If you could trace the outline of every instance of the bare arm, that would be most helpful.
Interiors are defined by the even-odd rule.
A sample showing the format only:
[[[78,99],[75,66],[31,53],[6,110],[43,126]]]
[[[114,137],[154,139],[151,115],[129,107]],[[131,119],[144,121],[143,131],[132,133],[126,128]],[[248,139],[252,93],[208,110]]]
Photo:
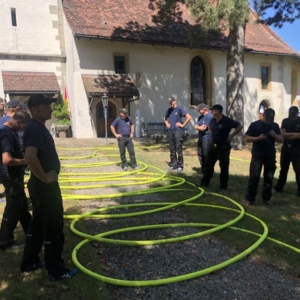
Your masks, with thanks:
[[[167,128],[170,128],[171,126],[171,124],[169,123],[167,118],[164,118],[164,122]]]
[[[182,128],[186,125],[191,121],[192,117],[187,113],[185,116],[185,120],[183,124],[182,124],[179,122],[176,123],[177,128],[178,127],[182,127]]]
[[[264,134],[259,135],[261,136],[255,137],[246,135],[245,137],[245,141],[248,143],[252,143],[257,142],[263,140],[265,140],[268,136]]]
[[[228,137],[227,141],[229,141],[243,129],[243,125],[240,124],[236,129],[235,127],[235,129]]]
[[[131,127],[130,137],[133,137],[134,133],[134,124],[132,124]]]
[[[205,125],[194,125],[194,129],[200,131],[206,131],[207,130],[207,126]]]
[[[57,181],[58,176],[56,172],[53,170],[47,173],[44,173],[39,160],[37,156],[38,150],[37,148],[30,146],[32,147],[27,147],[25,151],[25,162],[27,163],[30,170],[37,178],[43,182],[48,184],[54,182],[52,181]]]
[[[284,139],[282,135],[283,134],[276,134],[273,130],[269,133],[269,137],[270,136],[275,139],[275,141],[279,143],[283,143]]]
[[[287,133],[285,129],[283,127],[281,130],[281,133],[284,139],[300,139],[300,133],[295,133],[297,132],[291,133]]]
[[[18,166],[24,164],[25,164],[25,160],[24,159],[16,158],[15,158],[11,156],[11,152],[6,152],[2,153],[2,161],[4,165],[9,166]]]
[[[122,135],[121,134],[117,134],[116,131],[115,127],[111,125],[110,128],[113,134],[116,138],[120,138]]]

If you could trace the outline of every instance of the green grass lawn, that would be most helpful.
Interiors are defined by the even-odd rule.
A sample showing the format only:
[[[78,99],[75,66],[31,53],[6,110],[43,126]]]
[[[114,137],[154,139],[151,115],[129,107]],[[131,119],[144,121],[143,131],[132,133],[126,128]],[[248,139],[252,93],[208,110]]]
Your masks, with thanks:
[[[21,299],[105,299],[109,298],[104,284],[84,274],[80,273],[70,281],[51,284],[47,283],[47,275],[45,271],[39,271],[27,277],[22,277],[19,272],[19,267],[23,251],[15,252],[0,252],[0,300]],[[255,205],[245,210],[263,220],[269,228],[269,236],[296,247],[300,247],[300,199],[296,195],[296,185],[294,177],[294,172],[290,169],[287,185],[282,193],[274,194],[273,199],[277,206],[271,207],[264,206],[261,200],[261,185],[259,189]],[[299,253],[266,241],[248,257],[260,263],[270,264],[296,277],[300,277]],[[244,200],[248,180],[249,162],[251,155],[249,149],[231,152],[231,157],[229,187],[225,195],[240,203]],[[167,144],[151,145],[142,145],[135,141],[137,159],[147,164],[167,170],[169,161],[169,150]],[[200,207],[182,207],[188,214],[190,222],[213,223],[222,224],[236,217],[236,212]],[[190,140],[184,144],[184,152],[185,166],[184,173],[177,175],[184,177],[188,182],[198,183],[201,177],[195,172],[199,167],[196,151],[196,140]],[[226,229],[213,235],[240,252],[244,250],[257,240],[257,237],[242,232]],[[219,168],[216,164],[215,173],[210,186],[206,190],[207,194],[198,199],[196,203],[206,203],[236,208],[230,202],[208,193],[217,192],[219,184]],[[101,273],[101,261],[91,243],[82,248],[79,255],[79,260],[86,266],[92,266],[93,271]],[[66,240],[64,254],[67,266],[72,266],[71,255],[73,249],[81,240],[70,231],[69,227],[70,221],[66,219],[65,226]],[[172,201],[179,201],[194,196],[196,191],[192,189],[187,185],[183,185],[182,190],[171,193],[164,193],[163,196]],[[260,224],[245,216],[236,226],[260,233],[262,229]],[[66,214],[80,213],[80,201],[67,200],[64,204]],[[24,242],[24,234],[19,226],[16,231],[16,237],[19,242]],[[82,231],[86,231],[84,222],[79,222],[78,226]],[[0,213],[2,214],[4,205],[0,204]],[[275,176],[275,182],[278,175],[279,167]],[[176,172],[171,174],[177,176]],[[112,160],[117,160],[114,156]]]

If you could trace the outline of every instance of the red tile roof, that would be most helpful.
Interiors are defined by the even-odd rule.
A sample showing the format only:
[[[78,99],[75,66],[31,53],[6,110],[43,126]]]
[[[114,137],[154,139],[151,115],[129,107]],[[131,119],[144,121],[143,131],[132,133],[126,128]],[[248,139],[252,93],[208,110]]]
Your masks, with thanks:
[[[155,10],[150,9],[148,0],[76,0],[64,0],[63,3],[65,15],[75,36],[85,36],[102,39],[123,40],[145,43],[155,43],[168,44],[182,46],[189,46],[189,40],[192,28],[195,24],[195,20],[190,14],[189,10],[183,5],[179,5],[181,13],[177,14],[177,19],[174,19],[163,25],[153,22],[153,16],[157,15]],[[246,27],[245,46],[246,51],[292,55],[300,56],[273,32],[268,26],[258,23],[256,15],[251,11],[251,17],[249,22]],[[203,47],[216,48],[227,48],[227,34],[223,33],[218,38],[201,43]]]
[[[125,75],[82,75],[83,82],[86,90],[89,96],[97,96],[95,95],[102,96],[105,92],[107,96],[131,97],[140,95],[134,84],[131,80],[129,76]]]
[[[60,93],[60,89],[55,73],[31,72],[6,72],[2,72],[4,91],[6,93],[27,93],[27,94],[39,92],[46,93]]]

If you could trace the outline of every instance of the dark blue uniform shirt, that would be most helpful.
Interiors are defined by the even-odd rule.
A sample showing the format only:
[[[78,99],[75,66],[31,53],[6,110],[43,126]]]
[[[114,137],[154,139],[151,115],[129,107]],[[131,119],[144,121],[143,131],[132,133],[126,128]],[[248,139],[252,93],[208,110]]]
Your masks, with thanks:
[[[117,134],[128,135],[130,135],[131,131],[131,125],[133,125],[133,123],[130,117],[127,116],[124,120],[119,117],[118,117],[113,121],[112,126],[115,127]]]
[[[210,121],[209,126],[209,127],[211,131],[212,139],[213,143],[219,145],[225,143],[227,140],[231,130],[234,128],[237,128],[240,124],[240,123],[224,115],[223,116],[219,122],[216,122],[216,119],[214,118]]]
[[[35,147],[38,151],[37,156],[40,162],[42,168],[45,173],[55,170],[59,175],[60,167],[60,163],[55,147],[54,141],[50,133],[44,124],[32,119],[28,124],[25,129],[23,138],[24,142],[24,148],[31,147]],[[32,172],[31,175],[31,179],[35,180],[40,181]]]
[[[199,129],[199,138],[201,137],[203,139],[210,139],[211,137],[211,135],[209,131],[208,132],[208,127],[213,117],[211,113],[210,112],[203,116],[199,116],[198,121],[197,120],[196,125],[200,126],[203,125],[207,126],[207,129],[204,131],[200,131]]]
[[[285,131],[288,133],[299,133],[300,131],[300,118],[298,118],[295,120],[289,119],[291,118],[287,118],[282,121],[282,123],[281,128],[286,130]],[[300,146],[300,139],[294,139],[296,140],[290,139],[284,139],[284,145],[287,145]]]
[[[183,130],[183,128],[181,127],[177,127],[176,124],[178,122],[182,123],[182,117],[185,117],[187,113],[182,107],[178,106],[174,108],[170,107],[167,111],[165,115],[165,118],[168,119],[168,120],[171,125],[171,126],[169,129],[169,131]]]
[[[269,132],[273,130],[276,134],[281,134],[278,124],[274,122],[267,124],[259,120],[250,124],[250,125],[246,133],[246,135],[253,137],[257,137],[261,135],[262,134],[268,135]],[[269,136],[266,139],[256,142],[253,143],[252,152],[253,155],[266,156],[271,154],[274,155],[276,151],[275,146],[274,148],[275,143],[275,139]]]
[[[6,122],[12,118],[9,116],[4,116],[0,118],[0,125],[2,125]]]
[[[9,127],[4,125],[5,126],[1,126],[0,131],[0,144],[1,154],[0,171],[0,175],[3,176],[8,176],[12,178],[16,178],[23,174],[23,165],[15,166],[7,166],[2,163],[2,154],[6,152],[10,152],[12,157],[22,159],[23,157],[19,140],[17,133],[14,131]]]

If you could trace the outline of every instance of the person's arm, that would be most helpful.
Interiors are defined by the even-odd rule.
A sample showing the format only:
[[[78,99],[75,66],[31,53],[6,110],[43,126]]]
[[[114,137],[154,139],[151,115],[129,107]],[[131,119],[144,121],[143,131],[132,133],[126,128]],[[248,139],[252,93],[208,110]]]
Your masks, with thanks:
[[[171,126],[171,124],[169,122],[167,117],[164,117],[164,122],[167,128],[169,129]]]
[[[190,122],[192,118],[187,112],[185,115],[185,119],[184,123],[180,124],[182,123],[178,122],[176,124],[177,127],[181,127],[182,128]]]
[[[117,134],[116,131],[115,127],[112,125],[111,124],[110,128],[113,134],[116,138],[119,138],[123,136],[121,134]]]
[[[279,133],[278,135],[273,129],[268,135],[275,139],[275,141],[279,143],[283,143],[284,139],[282,135],[282,134]]]
[[[131,129],[130,136],[131,137],[133,137],[134,133],[134,124],[131,124],[130,129]]]
[[[240,125],[236,127],[234,131],[228,136],[227,142],[229,141],[243,129],[243,125],[240,124]]]
[[[25,161],[27,164],[30,170],[37,178],[43,182],[48,184],[57,181],[58,177],[57,172],[53,170],[47,173],[44,173],[39,160],[37,156],[38,150],[37,148],[30,146],[25,149]]]
[[[300,133],[292,132],[294,133],[287,133],[285,129],[283,128],[281,128],[281,135],[282,135],[284,139],[300,139]]]
[[[246,134],[245,139],[246,142],[248,143],[252,143],[257,142],[263,140],[265,140],[268,136],[264,134],[259,135],[261,136],[256,137],[250,136]]]
[[[205,125],[196,125],[198,124],[194,125],[194,129],[200,131],[206,131],[207,130],[207,126]]]
[[[25,164],[25,160],[20,158],[15,158],[11,156],[11,152],[6,152],[2,153],[2,161],[4,165],[9,166],[17,166]]]

